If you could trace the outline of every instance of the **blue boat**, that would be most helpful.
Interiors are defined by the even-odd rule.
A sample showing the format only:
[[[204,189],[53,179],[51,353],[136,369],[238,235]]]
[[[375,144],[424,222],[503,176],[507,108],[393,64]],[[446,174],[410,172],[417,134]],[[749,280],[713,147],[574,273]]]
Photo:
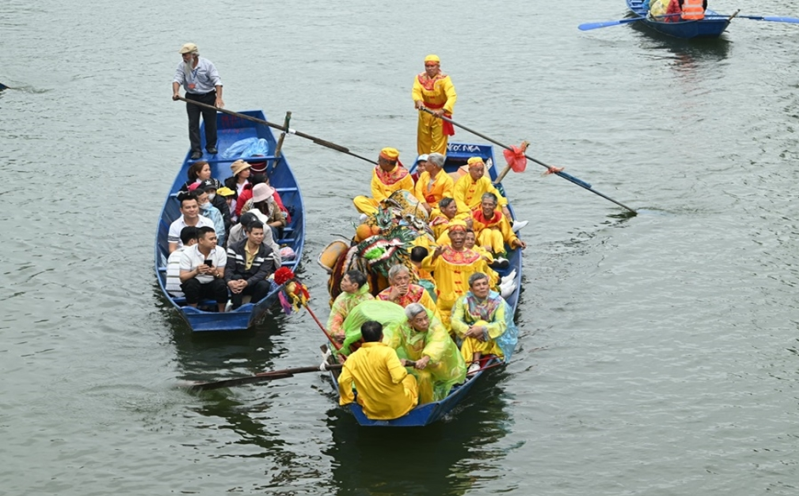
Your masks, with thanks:
[[[468,378],[464,383],[453,387],[447,397],[442,400],[418,406],[402,417],[391,420],[373,420],[366,417],[361,406],[355,401],[348,406],[359,425],[370,427],[423,427],[443,419],[455,409],[467,395],[477,381],[492,368],[504,366],[504,362],[496,357],[484,357],[486,361],[481,361],[481,370]],[[457,143],[449,143],[444,168],[445,173],[457,173],[458,169],[465,165],[470,157],[480,156],[487,165],[487,170],[492,180],[496,180],[499,174],[497,169],[492,145]],[[523,260],[521,249],[517,248],[508,252],[509,268],[499,271],[500,275],[505,275],[516,269],[515,281],[516,287],[515,291],[505,299],[515,314],[519,300]],[[337,393],[337,371],[331,373],[332,383]],[[508,198],[501,184],[495,184],[500,193]],[[515,214],[510,203],[508,207],[515,219]],[[410,169],[413,173],[416,164]]]
[[[221,181],[230,176],[230,164],[240,158],[250,163],[267,162],[267,173],[270,183],[278,192],[291,217],[291,222],[282,230],[282,238],[277,241],[278,245],[291,247],[296,255],[293,259],[283,261],[283,266],[295,271],[301,259],[304,244],[305,214],[302,196],[295,176],[283,153],[276,161],[274,155],[277,142],[271,130],[266,124],[249,120],[233,115],[217,113],[219,155],[204,155],[201,160],[206,160],[211,166],[213,177]],[[280,289],[276,287],[261,301],[246,303],[234,311],[218,313],[214,302],[203,302],[196,308],[185,306],[185,298],[174,298],[165,290],[167,260],[169,255],[168,244],[169,225],[181,215],[177,195],[182,185],[186,182],[188,167],[197,160],[191,160],[189,150],[166,198],[158,225],[154,252],[156,278],[163,294],[194,332],[219,331],[240,331],[253,327],[277,301]],[[267,141],[269,148],[268,156],[221,158],[224,151],[238,141],[247,138],[261,138]],[[245,111],[240,114],[262,121],[266,120],[263,111]],[[204,138],[204,129],[200,134]]]
[[[706,10],[704,19],[700,20],[684,21],[681,20],[673,22],[659,21],[649,17],[647,7],[650,2],[642,0],[625,0],[629,8],[636,16],[643,18],[641,22],[651,29],[660,33],[677,38],[685,39],[704,38],[719,38],[727,28],[734,16],[723,16],[710,9]]]

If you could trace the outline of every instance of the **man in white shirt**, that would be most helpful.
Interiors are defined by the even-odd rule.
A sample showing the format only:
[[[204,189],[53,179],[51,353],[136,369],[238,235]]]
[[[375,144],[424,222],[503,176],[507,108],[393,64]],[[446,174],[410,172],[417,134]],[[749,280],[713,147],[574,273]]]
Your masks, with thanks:
[[[185,43],[179,51],[183,60],[178,66],[172,83],[173,93],[173,100],[178,100],[180,85],[185,87],[185,99],[195,101],[220,108],[224,108],[224,102],[222,98],[223,88],[222,82],[218,72],[213,63],[207,59],[200,57],[197,45],[193,43]],[[200,134],[200,118],[201,114],[205,125],[206,149],[211,154],[217,154],[217,131],[216,110],[203,107],[187,102],[187,112],[189,120],[189,133],[191,145],[191,160],[201,159],[202,153]]]
[[[227,254],[223,248],[217,246],[217,238],[213,227],[206,226],[198,228],[198,244],[184,249],[180,261],[180,272],[181,288],[185,294],[187,305],[195,307],[202,298],[213,299],[217,302],[219,312],[224,312],[228,297],[227,285],[224,280],[224,272],[227,261]]]
[[[197,239],[198,235],[197,228],[192,226],[188,226],[183,228],[180,235],[183,246],[177,249],[169,255],[166,273],[165,288],[168,293],[174,297],[179,298],[185,296],[181,289],[180,272],[180,260],[183,250],[197,244]]]
[[[199,228],[202,227],[209,227],[214,228],[213,222],[209,219],[200,215],[200,211],[199,204],[196,197],[193,193],[183,193],[179,196],[181,216],[170,225],[168,234],[169,252],[170,254],[178,248],[184,246],[179,235],[184,227],[191,226]]]

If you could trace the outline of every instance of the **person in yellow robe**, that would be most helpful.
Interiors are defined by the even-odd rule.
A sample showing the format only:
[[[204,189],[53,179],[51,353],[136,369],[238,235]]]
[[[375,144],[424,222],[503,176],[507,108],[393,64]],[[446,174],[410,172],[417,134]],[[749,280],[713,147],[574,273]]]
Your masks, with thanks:
[[[437,244],[449,245],[450,242],[448,233],[451,221],[465,221],[470,218],[470,212],[459,213],[457,204],[453,198],[443,198],[439,203],[438,209],[434,209],[431,215],[429,223]]]
[[[371,215],[377,212],[379,202],[385,200],[395,191],[406,190],[413,194],[414,186],[413,179],[407,170],[398,163],[399,151],[393,148],[383,148],[380,153],[378,159],[378,165],[373,169],[371,183],[372,197],[360,196],[355,197],[353,202],[357,210],[362,214]]]
[[[375,321],[366,321],[361,328],[361,333],[365,342],[361,347],[350,355],[344,363],[338,381],[340,397],[340,405],[344,406],[356,401],[353,384],[357,393],[357,401],[368,418],[375,420],[391,420],[405,415],[418,404],[418,388],[416,378],[407,371],[394,349],[381,342],[383,336],[382,325]]]
[[[446,197],[451,198],[454,186],[454,181],[449,175],[443,172],[445,157],[439,153],[431,153],[428,157],[426,169],[419,177],[415,187],[415,196],[421,203],[424,208],[429,212],[438,207],[439,201]]]
[[[477,252],[465,248],[464,244],[466,232],[466,224],[461,221],[453,221],[449,231],[451,246],[441,245],[422,262],[422,268],[433,271],[438,293],[437,305],[442,322],[449,330],[449,322],[451,309],[456,300],[465,294],[468,289],[468,278],[476,272],[486,273],[488,268],[486,260]]]
[[[494,193],[487,192],[482,195],[481,206],[472,212],[472,226],[480,246],[494,255],[502,257],[506,255],[505,242],[512,249],[518,247],[525,249],[527,244],[519,239],[512,229],[511,224],[506,216],[497,208],[498,198]]]
[[[404,265],[398,264],[391,267],[388,272],[388,277],[390,286],[382,291],[377,295],[377,299],[384,301],[390,301],[399,305],[404,308],[413,303],[418,303],[437,314],[437,309],[436,304],[427,292],[423,286],[411,283],[411,271]]]
[[[425,288],[426,291],[435,303],[437,302],[437,291],[434,279],[431,272],[422,268],[422,263],[429,254],[431,252],[427,248],[418,246],[411,249],[410,256],[410,261],[419,285]]]
[[[465,361],[470,364],[468,374],[476,373],[481,367],[480,361],[484,355],[494,355],[509,361],[518,339],[518,331],[514,323],[510,307],[498,293],[490,290],[488,278],[484,273],[473,273],[469,279],[469,291],[456,302],[452,310],[451,327],[458,339],[462,340],[461,352]]]
[[[451,118],[457,97],[454,86],[449,76],[441,72],[439,56],[430,54],[425,59],[425,71],[416,76],[412,91],[412,96],[416,109],[427,108],[433,111],[435,116],[419,110],[417,136],[417,148],[418,154],[428,154],[434,152],[445,154],[447,149],[448,137],[455,134],[451,124],[443,121],[439,116]]]
[[[506,198],[502,197],[488,176],[484,176],[485,164],[481,157],[470,157],[468,161],[469,174],[461,177],[455,184],[453,191],[453,197],[457,204],[458,212],[470,214],[481,205],[482,195],[489,192],[493,193],[497,196],[499,205],[504,213],[510,220],[511,216],[507,206],[508,202]]]
[[[415,361],[414,367],[409,367],[409,372],[416,377],[419,393],[419,405],[444,399],[449,393],[453,385],[463,382],[466,376],[466,366],[460,351],[441,322],[428,309],[417,303],[412,303],[405,308],[406,319],[399,323],[388,325],[385,330],[383,342],[397,351],[398,357]]]

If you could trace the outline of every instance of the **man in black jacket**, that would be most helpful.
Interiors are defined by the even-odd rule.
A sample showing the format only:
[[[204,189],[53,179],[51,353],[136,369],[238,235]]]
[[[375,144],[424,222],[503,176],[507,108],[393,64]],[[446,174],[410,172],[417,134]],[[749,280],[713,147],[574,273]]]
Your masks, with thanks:
[[[253,304],[264,298],[271,288],[271,284],[267,279],[275,270],[275,260],[271,248],[262,244],[264,233],[264,227],[261,222],[257,221],[249,224],[246,228],[247,238],[227,247],[227,263],[225,267],[225,280],[231,293],[232,308],[237,310],[242,304],[242,299],[245,294],[251,295]]]

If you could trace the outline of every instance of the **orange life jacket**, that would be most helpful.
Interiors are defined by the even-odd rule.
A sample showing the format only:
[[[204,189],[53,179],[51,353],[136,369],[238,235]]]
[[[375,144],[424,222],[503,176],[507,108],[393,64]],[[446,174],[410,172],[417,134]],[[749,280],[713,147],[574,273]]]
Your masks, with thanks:
[[[700,20],[705,18],[705,12],[703,6],[703,0],[684,0],[683,3],[681,17],[684,20]]]

